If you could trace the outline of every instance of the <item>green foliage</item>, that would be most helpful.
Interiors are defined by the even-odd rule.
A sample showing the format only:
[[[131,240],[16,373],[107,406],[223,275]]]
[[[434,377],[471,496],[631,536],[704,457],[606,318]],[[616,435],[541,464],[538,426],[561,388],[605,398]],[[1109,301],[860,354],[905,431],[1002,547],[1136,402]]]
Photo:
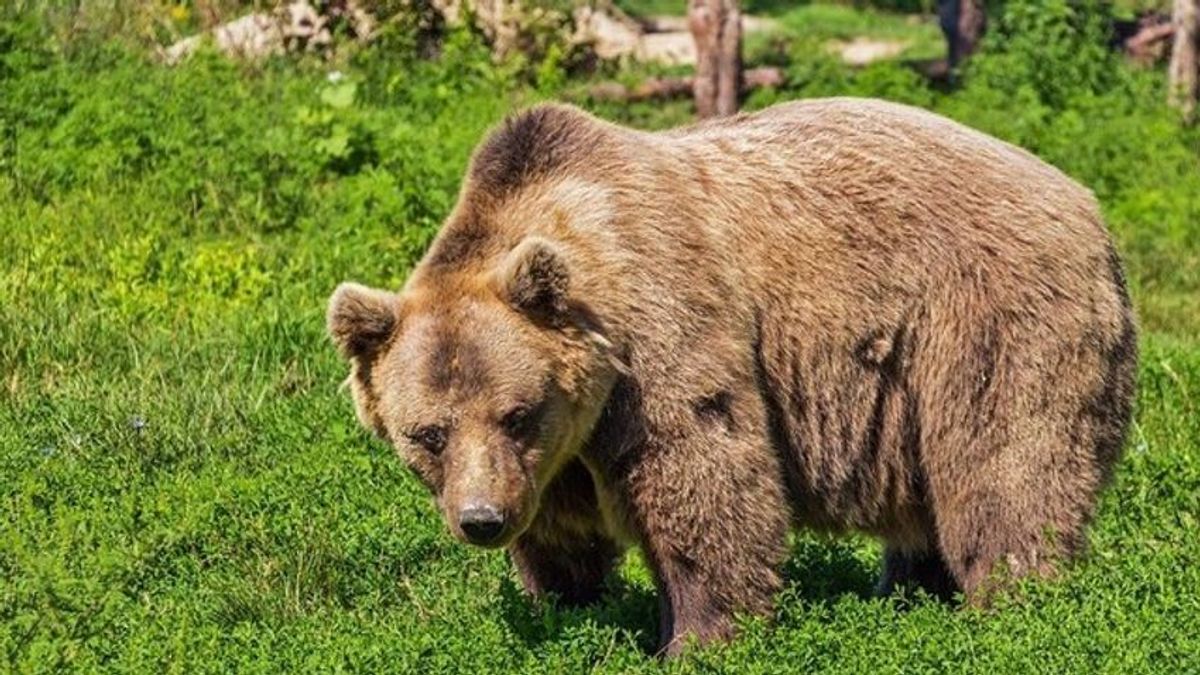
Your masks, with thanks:
[[[665,664],[645,654],[656,642],[656,603],[646,566],[633,556],[600,606],[574,611],[528,602],[501,554],[463,548],[447,536],[421,485],[359,427],[338,384],[346,373],[323,335],[324,301],[344,279],[398,287],[452,204],[470,152],[485,130],[514,108],[571,86],[553,51],[535,68],[536,91],[518,82],[514,66],[493,64],[487,49],[467,30],[439,37],[437,60],[418,59],[395,45],[418,43],[409,26],[355,55],[334,76],[321,64],[280,60],[246,68],[207,53],[171,69],[111,42],[65,48],[33,17],[0,20],[0,533],[0,655],[3,670],[533,672],[807,672],[1194,672],[1200,669],[1200,538],[1200,305],[1200,139],[1162,106],[1163,82],[1094,51],[1099,35],[1072,33],[1077,15],[1064,4],[1035,17],[1028,3],[1010,3],[1010,15],[968,69],[961,89],[942,93],[895,61],[852,71],[819,48],[824,39],[846,35],[791,27],[770,57],[787,70],[787,86],[753,94],[750,108],[805,95],[881,96],[928,107],[1032,149],[1096,190],[1128,265],[1143,329],[1139,401],[1128,449],[1091,532],[1091,554],[1053,583],[1032,583],[991,611],[958,611],[921,599],[872,599],[879,546],[860,538],[795,537],[774,623],[748,622],[739,641]],[[594,106],[603,115],[641,126],[666,126],[691,118],[687,103]],[[847,14],[813,5],[810,16]]]
[[[1065,109],[1078,96],[1103,92],[1118,84],[1122,72],[1117,66],[1118,56],[1108,48],[1106,42],[1112,19],[1110,3],[1100,0],[1011,0],[1005,3],[1001,19],[988,36],[988,57],[971,62],[971,77],[995,89],[1020,96],[1024,104],[1043,106],[1054,111]]]

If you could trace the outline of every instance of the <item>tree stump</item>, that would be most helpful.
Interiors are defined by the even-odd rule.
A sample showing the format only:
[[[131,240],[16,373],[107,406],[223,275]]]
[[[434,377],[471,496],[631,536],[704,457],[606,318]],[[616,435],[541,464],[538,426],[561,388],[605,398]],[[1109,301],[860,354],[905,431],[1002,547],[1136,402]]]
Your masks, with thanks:
[[[951,69],[957,68],[963,59],[975,51],[986,29],[986,10],[982,0],[939,0],[938,5],[939,23],[948,45],[948,62]]]
[[[738,110],[741,85],[741,16],[737,0],[689,0],[688,21],[690,30],[696,42],[697,59],[693,90],[697,115],[701,118],[734,114]]]
[[[1197,0],[1175,0],[1173,13],[1174,41],[1169,68],[1169,103],[1179,109],[1186,120],[1191,121],[1194,113],[1197,99],[1197,90],[1200,67],[1200,14],[1197,9]]]

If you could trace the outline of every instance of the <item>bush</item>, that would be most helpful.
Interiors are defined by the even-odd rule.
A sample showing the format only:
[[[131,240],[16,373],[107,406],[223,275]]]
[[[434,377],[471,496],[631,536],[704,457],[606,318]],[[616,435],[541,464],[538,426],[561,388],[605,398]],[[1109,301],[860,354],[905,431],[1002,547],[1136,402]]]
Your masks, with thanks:
[[[1080,95],[1107,92],[1118,84],[1123,74],[1116,55],[1107,44],[1112,19],[1111,4],[1102,0],[1012,0],[1004,5],[1001,17],[986,37],[985,57],[969,61],[969,78],[992,89],[1020,95],[1024,103],[1035,103],[1053,110],[1062,110]]]

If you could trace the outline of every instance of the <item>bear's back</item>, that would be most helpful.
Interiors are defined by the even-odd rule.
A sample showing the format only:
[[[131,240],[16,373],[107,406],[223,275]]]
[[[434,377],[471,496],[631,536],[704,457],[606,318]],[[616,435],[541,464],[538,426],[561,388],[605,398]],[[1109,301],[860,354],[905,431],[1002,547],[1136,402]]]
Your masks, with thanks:
[[[951,233],[979,229],[1018,235],[1035,227],[1044,238],[1060,236],[1107,243],[1096,202],[1089,191],[1051,165],[1024,150],[949,119],[918,108],[873,99],[831,98],[785,103],[754,113],[664,132],[663,140],[684,147],[706,165],[716,182],[771,193],[774,188],[785,187],[794,197],[814,203],[813,215],[831,227],[858,228],[900,226],[899,220],[913,221]],[[821,212],[821,207],[833,207],[833,213]]]
[[[692,186],[691,199],[703,202],[703,219],[694,226],[703,229],[714,248],[739,258],[736,286],[758,294],[777,292],[780,280],[790,277],[803,289],[844,295],[877,294],[881,286],[916,294],[965,275],[983,275],[998,294],[993,300],[1014,307],[1026,305],[1040,278],[1056,288],[1088,296],[1097,278],[1108,281],[1112,246],[1092,193],[1060,171],[1024,150],[924,110],[872,99],[834,98],[784,103],[760,112],[654,134],[663,154],[672,158],[673,185]]]

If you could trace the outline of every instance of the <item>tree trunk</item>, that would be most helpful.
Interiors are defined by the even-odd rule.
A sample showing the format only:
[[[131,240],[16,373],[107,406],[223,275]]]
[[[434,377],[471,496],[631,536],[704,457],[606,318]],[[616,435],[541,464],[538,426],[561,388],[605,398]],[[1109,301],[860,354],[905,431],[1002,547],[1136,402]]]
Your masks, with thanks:
[[[1183,113],[1184,117],[1190,121],[1194,112],[1197,99],[1198,70],[1200,72],[1200,14],[1197,9],[1197,0],[1175,0],[1173,13],[1174,35],[1174,42],[1169,69],[1169,102]]]
[[[698,116],[702,118],[735,113],[738,108],[742,74],[741,53],[741,17],[737,0],[689,0],[689,27],[696,43],[697,59],[693,93]]]
[[[939,0],[938,5],[939,22],[948,46],[948,62],[951,69],[956,68],[962,60],[975,51],[986,29],[986,12],[983,0]]]

